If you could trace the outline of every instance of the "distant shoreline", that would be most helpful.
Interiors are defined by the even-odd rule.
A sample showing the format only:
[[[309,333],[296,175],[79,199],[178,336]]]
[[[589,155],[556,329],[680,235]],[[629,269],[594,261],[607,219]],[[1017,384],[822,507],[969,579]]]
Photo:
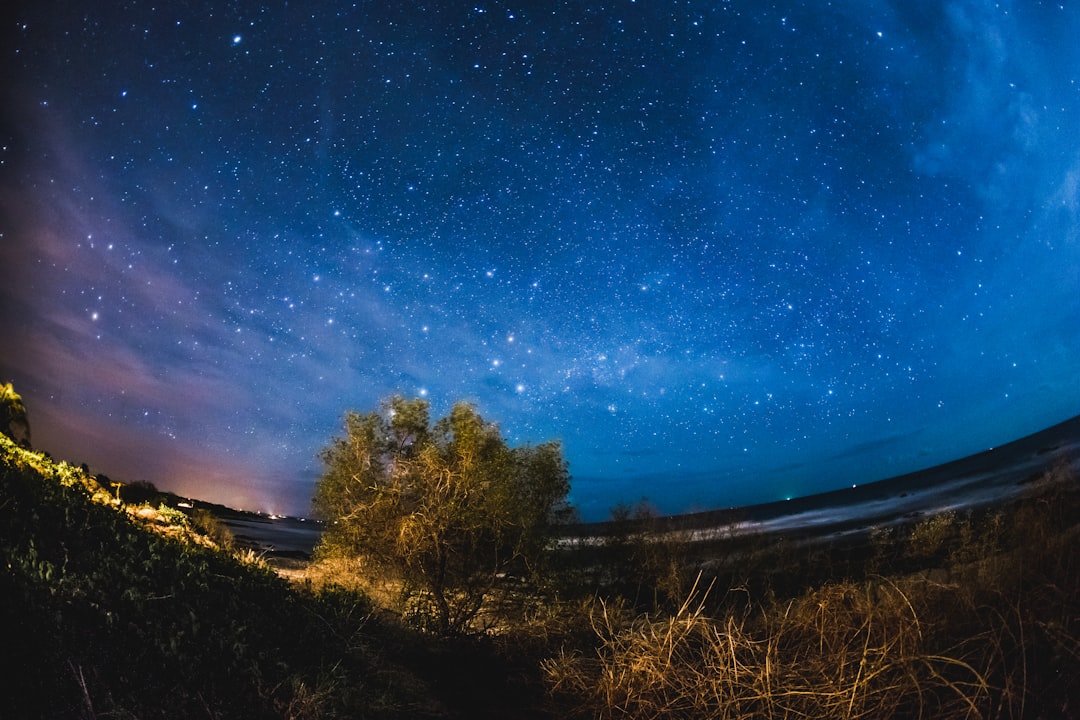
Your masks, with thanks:
[[[310,558],[321,537],[322,524],[318,521],[292,517],[273,517],[255,514],[238,514],[234,516],[222,517],[221,522],[232,532],[237,546],[270,556],[303,559]]]
[[[846,528],[885,524],[951,509],[981,506],[1008,499],[1059,464],[1066,463],[1076,472],[1080,472],[1080,415],[1041,431],[976,454],[926,469],[844,489],[756,505],[659,517],[630,524],[637,531],[659,533],[689,530],[706,539],[711,535],[730,531],[765,533],[800,531],[826,536]],[[322,526],[318,521],[234,511],[220,517],[241,546],[272,557],[309,559],[321,536]],[[604,536],[615,528],[612,520],[563,526],[556,533],[563,539]]]
[[[1076,472],[1080,467],[1080,415],[1044,430],[970,456],[921,470],[848,488],[761,504],[658,517],[641,523],[653,532],[697,530],[740,524],[795,527],[798,523],[783,523],[784,518],[833,516],[836,522],[850,522],[854,520],[877,521],[912,513],[931,512],[937,507],[954,504],[966,506],[1011,495],[1010,490],[1036,479],[1059,464],[1068,463]],[[612,520],[566,526],[559,535],[566,537],[606,534],[613,526]],[[866,511],[863,516],[857,511],[861,508]]]

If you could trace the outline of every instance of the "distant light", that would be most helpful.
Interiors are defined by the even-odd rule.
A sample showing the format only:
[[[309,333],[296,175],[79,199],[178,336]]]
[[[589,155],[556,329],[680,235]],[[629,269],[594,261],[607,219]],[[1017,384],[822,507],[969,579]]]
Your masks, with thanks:
[[[241,43],[242,39],[243,38],[239,35],[235,35],[232,39],[233,45],[237,45]]]

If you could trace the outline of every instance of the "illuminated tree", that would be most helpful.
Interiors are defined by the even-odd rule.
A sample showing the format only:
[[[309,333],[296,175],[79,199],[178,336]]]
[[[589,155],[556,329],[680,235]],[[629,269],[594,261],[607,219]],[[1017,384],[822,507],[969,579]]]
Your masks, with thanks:
[[[30,428],[27,415],[27,411],[20,395],[15,392],[11,383],[0,386],[0,431],[19,444],[25,447],[30,447]]]
[[[346,414],[344,437],[335,438],[320,454],[326,469],[316,488],[314,510],[329,523],[318,552],[325,556],[358,556],[400,582],[407,597],[434,630],[444,633],[463,632],[508,575],[534,579],[542,570],[554,523],[568,510],[569,474],[558,442],[512,448],[501,438],[497,425],[485,421],[469,403],[456,404],[448,416],[430,425],[427,401],[394,397],[383,404],[380,412]]]

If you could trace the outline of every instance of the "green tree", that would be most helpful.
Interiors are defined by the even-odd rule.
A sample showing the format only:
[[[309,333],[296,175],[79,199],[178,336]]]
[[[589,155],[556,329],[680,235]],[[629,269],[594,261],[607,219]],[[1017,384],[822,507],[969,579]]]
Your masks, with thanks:
[[[14,391],[13,386],[10,382],[0,386],[0,431],[22,446],[30,448],[30,428],[26,408],[20,395]]]
[[[333,439],[320,455],[326,470],[316,486],[314,509],[329,524],[318,551],[325,556],[358,556],[400,581],[407,598],[422,608],[421,614],[439,633],[463,632],[508,575],[535,579],[544,571],[543,559],[550,546],[552,526],[571,510],[565,500],[569,491],[568,469],[558,442],[510,448],[495,424],[485,421],[469,403],[457,403],[446,417],[431,425],[427,401],[394,397],[383,403],[380,411],[346,414],[344,436]]]

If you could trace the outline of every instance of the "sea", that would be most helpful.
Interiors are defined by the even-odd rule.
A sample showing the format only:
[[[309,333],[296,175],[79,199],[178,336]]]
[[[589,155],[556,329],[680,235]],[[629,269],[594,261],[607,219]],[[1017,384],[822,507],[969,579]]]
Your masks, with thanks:
[[[315,520],[295,517],[247,513],[247,514],[225,517],[221,519],[233,534],[237,545],[264,554],[282,557],[309,558],[322,535],[323,524]]]

